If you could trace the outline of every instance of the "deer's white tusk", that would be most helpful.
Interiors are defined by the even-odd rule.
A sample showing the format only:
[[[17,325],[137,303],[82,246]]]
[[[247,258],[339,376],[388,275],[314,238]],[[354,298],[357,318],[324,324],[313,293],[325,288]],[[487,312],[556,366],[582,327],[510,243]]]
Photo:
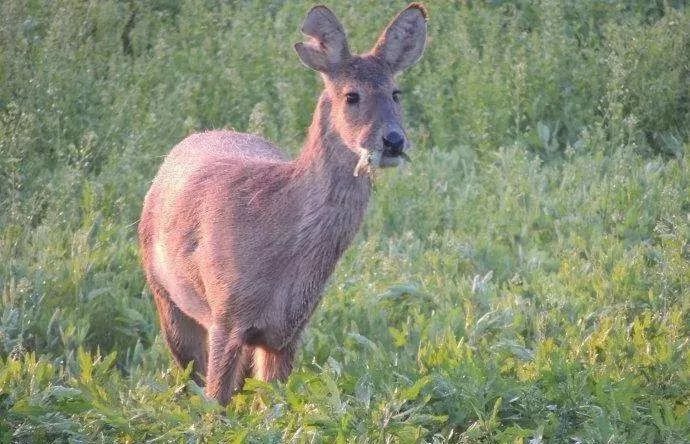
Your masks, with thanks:
[[[362,173],[369,173],[371,160],[370,152],[364,148],[359,148],[359,159],[356,165],[353,173],[354,177],[358,177]]]
[[[374,169],[380,166],[382,155],[382,151],[380,150],[369,151],[369,150],[360,147],[358,150],[360,156],[358,162],[355,167],[353,175],[356,177],[363,173],[371,175],[373,167]]]

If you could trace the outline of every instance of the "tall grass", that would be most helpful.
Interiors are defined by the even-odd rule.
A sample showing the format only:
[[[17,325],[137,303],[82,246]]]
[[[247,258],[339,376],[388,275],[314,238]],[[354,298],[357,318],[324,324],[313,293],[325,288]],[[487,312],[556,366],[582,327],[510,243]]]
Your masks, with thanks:
[[[283,385],[250,381],[225,410],[205,400],[186,372],[175,368],[161,339],[155,312],[139,266],[135,234],[142,198],[166,151],[187,134],[212,127],[261,133],[293,154],[298,151],[320,89],[320,79],[301,65],[291,49],[309,2],[190,1],[8,1],[0,3],[0,395],[0,442],[92,441],[381,442],[690,442],[690,281],[690,193],[687,155],[690,125],[690,12],[683,1],[492,1],[430,2],[429,45],[422,62],[400,78],[410,136],[416,143],[412,168],[381,175],[363,231],[340,264],[305,337],[294,375]],[[385,22],[405,3],[360,1],[331,5],[347,27],[354,49],[367,51]]]

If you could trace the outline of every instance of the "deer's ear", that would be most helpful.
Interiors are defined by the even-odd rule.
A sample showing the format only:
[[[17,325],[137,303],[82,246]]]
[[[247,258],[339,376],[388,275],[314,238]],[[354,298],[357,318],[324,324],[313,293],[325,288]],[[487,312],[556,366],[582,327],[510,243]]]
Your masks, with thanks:
[[[301,29],[302,33],[309,37],[308,41],[295,44],[295,49],[303,63],[316,70],[325,73],[329,73],[336,69],[350,57],[346,34],[342,26],[334,14],[326,6],[316,6],[309,11]]]
[[[375,45],[372,53],[387,63],[394,73],[399,73],[416,63],[421,57],[426,46],[427,30],[427,10],[421,3],[412,3],[392,20],[382,33]]]

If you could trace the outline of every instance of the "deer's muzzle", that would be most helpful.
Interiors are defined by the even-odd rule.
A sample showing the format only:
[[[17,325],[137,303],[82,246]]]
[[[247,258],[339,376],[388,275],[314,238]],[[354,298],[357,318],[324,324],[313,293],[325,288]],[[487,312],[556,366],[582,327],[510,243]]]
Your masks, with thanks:
[[[353,176],[358,177],[361,175],[370,175],[374,168],[381,168],[399,166],[402,160],[409,162],[411,162],[410,158],[402,149],[396,154],[386,152],[386,149],[380,149],[370,150],[361,147],[358,149],[359,159],[354,169]]]

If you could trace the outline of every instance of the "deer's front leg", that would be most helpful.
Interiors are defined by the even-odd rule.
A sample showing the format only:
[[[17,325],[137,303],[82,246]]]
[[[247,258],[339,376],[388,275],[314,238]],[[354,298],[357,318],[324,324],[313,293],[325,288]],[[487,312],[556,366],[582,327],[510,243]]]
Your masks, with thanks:
[[[214,322],[209,329],[208,336],[209,357],[205,392],[207,396],[216,399],[221,405],[226,405],[234,392],[240,389],[247,371],[250,357],[250,348],[244,344],[239,335],[227,328],[224,324]]]

